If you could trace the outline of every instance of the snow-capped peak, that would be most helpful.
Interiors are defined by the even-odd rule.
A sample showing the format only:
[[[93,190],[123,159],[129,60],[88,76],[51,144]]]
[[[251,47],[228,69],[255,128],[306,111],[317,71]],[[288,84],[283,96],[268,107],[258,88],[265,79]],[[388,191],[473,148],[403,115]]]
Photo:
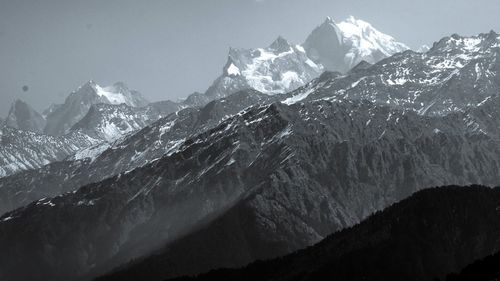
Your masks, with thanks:
[[[409,49],[406,45],[398,42],[392,37],[377,30],[369,23],[359,19],[354,18],[353,16],[349,16],[346,20],[337,24],[342,33],[342,37],[344,38],[344,43],[350,43],[352,48],[357,48],[362,56],[368,56],[372,53],[378,51],[382,52],[385,56],[389,56],[397,52],[404,50]]]
[[[122,82],[116,82],[115,84],[108,86],[102,86],[98,84],[95,81],[91,80],[83,86],[78,89],[75,93],[78,93],[82,87],[90,87],[97,96],[101,99],[103,103],[116,104],[125,104],[134,107],[138,107],[146,105],[148,103],[138,92],[129,90],[127,86]]]
[[[244,89],[251,88],[269,94],[285,93],[298,88],[317,77],[326,70],[339,71],[345,73],[362,61],[372,64],[395,53],[409,49],[406,45],[398,42],[391,36],[381,33],[366,22],[350,16],[346,21],[338,23],[329,17],[311,33],[303,45],[292,44],[280,35],[268,47],[253,49],[230,48],[228,59],[223,68],[223,73],[205,93],[207,100],[223,97]]]
[[[365,21],[350,16],[344,21],[336,23],[332,18],[328,17],[323,24],[317,27],[309,36],[304,44],[309,56],[317,63],[321,64],[329,70],[345,72],[353,67],[363,60],[373,64],[384,58],[405,50],[410,48],[404,44],[397,42],[394,38],[375,29],[372,25]]]
[[[116,83],[111,86],[102,87],[91,79],[69,95],[66,99],[64,103],[53,108],[47,115],[47,124],[45,128],[45,132],[52,135],[59,135],[67,133],[70,128],[85,116],[92,105],[101,103],[108,104],[125,104],[132,107],[139,107],[146,106],[149,102],[137,91],[130,90],[122,83]]]
[[[106,87],[102,87],[96,84],[95,87],[96,93],[98,96],[106,98],[111,104],[120,104],[124,103],[127,104],[127,101],[125,97],[122,93],[116,91],[116,89],[112,86]]]
[[[223,76],[214,82],[214,86],[207,91],[207,95],[215,97],[221,97],[238,91],[244,89],[252,88],[264,93],[273,94],[282,93],[293,90],[303,85],[321,74],[323,70],[322,66],[316,64],[308,58],[304,49],[299,45],[292,45],[280,35],[267,48],[247,49],[242,49],[230,48],[227,62],[223,69]]]

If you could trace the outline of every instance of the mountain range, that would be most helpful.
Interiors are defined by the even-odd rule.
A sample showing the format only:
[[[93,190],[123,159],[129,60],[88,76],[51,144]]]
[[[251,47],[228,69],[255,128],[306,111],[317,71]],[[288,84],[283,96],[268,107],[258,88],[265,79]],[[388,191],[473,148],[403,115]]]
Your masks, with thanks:
[[[162,117],[186,107],[198,107],[206,105],[210,101],[230,95],[242,90],[253,89],[266,94],[277,94],[289,92],[302,86],[318,76],[333,63],[328,57],[323,58],[315,57],[316,49],[320,50],[322,45],[331,46],[334,42],[336,47],[331,49],[330,53],[345,53],[347,62],[349,57],[349,64],[344,63],[337,69],[349,69],[352,64],[362,60],[373,62],[407,48],[404,44],[396,42],[393,38],[378,31],[366,22],[351,17],[345,21],[337,24],[329,18],[311,34],[303,45],[293,45],[280,36],[268,48],[248,49],[230,49],[227,62],[223,69],[223,73],[203,94],[197,93],[191,95],[181,102],[167,101],[149,104],[139,92],[131,90],[123,83],[119,82],[111,86],[103,87],[92,81],[87,82],[69,95],[63,104],[53,105],[41,114],[22,101],[15,101],[4,125],[25,131],[37,132],[40,138],[65,135],[77,130],[88,136],[92,141],[90,146],[76,144],[73,151],[52,150],[49,154],[41,153],[42,148],[33,149],[28,152],[15,150],[6,152],[0,161],[5,163],[1,169],[0,176],[10,175],[22,170],[39,168],[48,163],[60,161],[79,150],[86,149],[80,156],[92,151],[102,151],[107,145],[102,142],[110,143],[155,121]],[[19,146],[36,146],[36,143],[26,143]],[[30,158],[43,160],[33,162]],[[99,148],[95,148],[95,143],[100,143]],[[324,38],[324,42],[317,38]],[[341,42],[336,42],[339,37]]]
[[[365,22],[352,17],[338,24],[329,17],[299,46],[279,37],[269,47],[254,49],[231,49],[222,73],[204,93],[194,93],[182,101],[147,102],[138,92],[129,90],[122,82],[105,88],[91,81],[71,93],[65,101],[39,114],[22,101],[15,102],[4,124],[0,159],[0,280],[89,280],[104,275],[100,280],[158,280],[202,273],[220,267],[241,267],[258,259],[271,259],[297,251],[293,255],[241,269],[221,271],[200,276],[201,280],[208,278],[262,280],[277,278],[269,269],[276,267],[281,280],[317,280],[321,274],[338,272],[339,280],[350,276],[420,280],[441,277],[495,252],[497,190],[477,186],[420,191],[434,186],[482,184],[495,187],[500,182],[500,123],[499,34],[491,32],[465,38],[455,34],[437,41],[427,52],[415,52]],[[379,253],[393,252],[394,256],[378,260]],[[437,227],[420,229],[427,223]],[[432,253],[436,245],[444,247]],[[410,253],[405,261],[403,251]],[[479,228],[469,227],[473,221]]]

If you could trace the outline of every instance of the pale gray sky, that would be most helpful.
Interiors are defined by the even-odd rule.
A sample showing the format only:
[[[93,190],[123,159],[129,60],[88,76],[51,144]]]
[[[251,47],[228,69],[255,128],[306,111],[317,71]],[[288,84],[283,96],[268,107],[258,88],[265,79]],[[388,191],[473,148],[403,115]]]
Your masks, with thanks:
[[[419,1],[399,0],[227,0],[124,0],[0,0],[0,116],[5,116],[11,102],[17,97],[24,99],[40,111],[54,102],[59,103],[73,90],[90,79],[104,85],[122,81],[141,92],[152,101],[184,97],[195,91],[204,91],[222,71],[229,47],[256,47],[267,46],[280,34],[293,43],[302,43],[313,28],[330,16],[339,21],[351,15],[369,22],[380,30],[413,47],[431,43],[444,36],[454,33],[470,35],[493,30],[500,31],[498,16],[500,0],[423,0]],[[29,90],[23,93],[22,86],[28,84]]]

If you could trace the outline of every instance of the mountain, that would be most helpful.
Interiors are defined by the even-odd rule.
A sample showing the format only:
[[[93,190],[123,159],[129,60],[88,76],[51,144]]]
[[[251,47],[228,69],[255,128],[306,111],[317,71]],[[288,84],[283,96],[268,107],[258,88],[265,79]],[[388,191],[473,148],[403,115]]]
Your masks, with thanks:
[[[77,151],[96,144],[100,142],[100,140],[92,138],[87,135],[77,132],[63,136],[55,137],[16,129],[8,127],[4,127],[1,132],[0,149],[0,178],[14,174],[20,171],[39,168],[49,163],[62,160]]]
[[[140,107],[145,106],[149,103],[143,98],[139,92],[130,90],[122,83],[117,83],[108,87],[102,87],[92,81],[89,81],[68,96],[63,104],[53,106],[45,112],[47,123],[44,132],[50,135],[62,135],[68,132],[68,130],[85,116],[92,105],[101,103],[110,104],[125,104],[132,107]]]
[[[269,103],[277,98],[250,90],[246,90],[232,95],[226,98],[214,101],[201,108],[187,108],[164,118],[121,140],[117,140],[114,144],[102,143],[79,151],[64,161],[50,164],[35,170],[28,171],[0,179],[0,214],[22,206],[30,202],[46,197],[56,196],[62,193],[75,190],[83,185],[100,181],[112,176],[140,167],[173,151],[185,140],[218,125],[220,121],[231,116],[252,105]],[[163,101],[161,104],[153,104],[152,107],[165,108]],[[73,132],[91,134],[86,130],[78,130]],[[107,130],[98,130],[97,135],[104,134]],[[93,123],[89,128],[100,128]],[[102,105],[114,109],[118,106]],[[117,107],[126,107],[125,104]]]
[[[327,18],[325,22],[313,30],[306,40],[303,46],[310,58],[315,62],[323,66],[326,70],[333,71],[346,72],[358,64],[362,61],[366,61],[372,64],[392,55],[410,49],[405,45],[398,42],[392,37],[379,31],[366,22],[350,16],[347,20],[337,23],[332,18]]]
[[[420,46],[417,50],[417,52],[425,53],[426,52],[430,50],[430,47],[429,46],[424,44],[425,45]]]
[[[98,103],[90,105],[86,114],[63,135],[57,136],[47,135],[43,133],[45,118],[32,109],[24,102],[17,100],[13,105],[4,124],[8,127],[3,130],[2,143],[0,154],[0,177],[8,176],[23,170],[36,169],[53,162],[60,161],[78,152],[74,157],[82,157],[90,152],[101,151],[111,143],[127,134],[134,132],[173,112],[183,108],[179,104],[168,101],[152,103],[146,106],[138,107],[132,107],[125,103],[119,104]],[[52,106],[43,113],[47,116],[53,116],[53,112],[60,112],[72,108],[65,105]],[[117,83],[114,87],[116,93],[128,92],[121,83]],[[84,111],[88,104],[74,104],[73,111]],[[138,101],[133,98],[128,98],[130,104],[139,105]],[[102,102],[110,102],[106,97]],[[123,97],[134,95],[129,93]],[[59,120],[64,124],[64,120]]]
[[[497,76],[499,64],[496,59],[498,55],[498,35],[493,32],[472,37],[462,37],[455,35],[445,38],[434,44],[433,49],[427,53],[421,54],[410,51],[398,54],[373,65],[363,61],[346,75],[327,73],[289,94],[277,97],[287,104],[316,99],[329,99],[333,102],[346,99],[367,99],[378,104],[389,105],[396,108],[415,110],[420,114],[433,115],[442,115],[457,111],[465,112],[464,118],[468,128],[477,132],[487,132],[492,137],[500,137],[498,120],[500,103],[498,95],[499,83]],[[81,178],[101,179],[136,167],[161,156],[164,150],[153,148],[149,154],[140,153],[141,157],[135,157],[135,150],[130,149],[124,156],[113,156],[116,161],[130,164],[119,164],[117,168],[108,169],[93,163],[96,169],[90,169],[88,175],[66,171],[56,171],[49,167],[53,174],[62,175],[60,180],[75,188],[90,181]],[[41,192],[49,186],[54,190],[52,186],[60,186],[53,181],[47,182],[34,173],[25,179],[29,182],[33,176],[42,188],[35,187],[40,191],[39,195],[54,196],[53,192]],[[98,149],[86,150],[79,154],[77,158],[97,155],[108,148],[99,145]],[[8,184],[20,190],[26,189],[24,181],[13,180],[19,184]],[[146,151],[145,147],[157,147],[149,144],[137,151]],[[62,180],[67,175],[78,180]],[[234,107],[233,114],[242,109],[242,107]],[[44,169],[41,177],[48,177]],[[171,103],[172,109],[177,109],[175,103]],[[180,139],[168,140],[173,144]],[[280,44],[274,44],[274,48],[279,49]],[[121,150],[115,150],[114,155],[118,155]],[[251,103],[243,103],[245,107]],[[94,174],[102,174],[96,178]],[[69,190],[65,187],[59,190]],[[72,168],[81,171],[79,168]]]
[[[334,101],[346,99],[366,99],[379,104],[385,104],[398,108],[410,109],[426,115],[443,115],[451,112],[462,111],[469,107],[477,107],[498,96],[500,88],[499,72],[500,68],[499,53],[500,40],[498,34],[491,32],[471,37],[463,37],[456,35],[444,38],[438,42],[426,53],[420,53],[409,51],[397,54],[370,66],[356,67],[344,76],[333,76],[328,79],[318,80],[318,84],[313,84],[294,93],[294,102],[311,99],[330,98]]]
[[[26,131],[30,131],[38,133],[42,133],[45,126],[45,121],[44,117],[26,103],[18,99],[11,105],[8,115],[3,124],[10,127]]]
[[[102,103],[93,105],[89,108],[88,113],[79,121],[71,127],[70,131],[79,131],[97,139],[101,139],[111,143],[123,136],[139,130],[159,119],[166,116],[171,113],[181,109],[179,105],[164,105],[159,103],[138,108],[129,106],[124,103],[116,105]]]
[[[330,17],[312,32],[303,45],[295,45],[280,36],[269,46],[265,48],[249,49],[240,49],[230,48],[228,58],[221,76],[217,78],[204,94],[196,93],[190,96],[183,102],[191,107],[203,105],[212,100],[226,96],[244,89],[254,89],[267,94],[274,94],[285,93],[299,88],[318,76],[325,70],[346,72],[363,60],[373,64],[384,58],[408,49],[406,45],[398,42],[393,38],[376,30],[368,23],[351,17],[337,25]]]
[[[214,99],[226,96],[231,93],[244,89],[250,88],[268,94],[284,93],[295,89],[301,86],[320,75],[323,70],[321,66],[316,64],[308,58],[303,48],[298,45],[292,45],[282,37],[278,37],[271,45],[266,48],[252,49],[230,49],[228,61],[223,69],[223,73],[205,93],[210,99]]]
[[[10,280],[29,280],[35,277],[50,280],[69,280],[85,276],[89,278],[103,273],[129,260],[176,243],[180,238],[221,217],[230,216],[220,228],[236,235],[235,248],[223,247],[213,241],[206,244],[206,252],[193,244],[193,248],[182,248],[193,254],[191,262],[183,263],[179,255],[179,266],[165,268],[167,277],[198,273],[220,266],[241,266],[254,260],[282,255],[318,242],[329,234],[357,223],[371,214],[426,187],[453,183],[464,184],[475,182],[491,185],[499,181],[499,142],[487,135],[468,128],[462,113],[430,117],[367,102],[352,101],[336,102],[318,100],[287,105],[280,102],[250,107],[212,127],[174,143],[163,156],[138,168],[53,198],[44,198],[0,217],[0,277]],[[1,192],[11,185],[2,185]],[[22,265],[14,261],[23,259]]]
[[[274,260],[256,262],[241,269],[225,270],[216,270],[195,278],[180,278],[176,280],[310,280],[329,280],[333,277],[337,280],[432,280],[437,277],[443,277],[448,272],[458,270],[474,260],[491,254],[498,249],[500,230],[499,218],[500,188],[492,189],[480,186],[462,187],[451,186],[441,188],[425,190],[374,215],[354,227],[333,234],[314,246]],[[148,276],[149,271],[143,270],[141,280],[157,280]],[[125,274],[122,279],[107,279],[110,280],[131,280]],[[231,233],[223,233],[231,238]],[[203,234],[197,237],[204,240]],[[473,278],[467,280],[480,280]]]

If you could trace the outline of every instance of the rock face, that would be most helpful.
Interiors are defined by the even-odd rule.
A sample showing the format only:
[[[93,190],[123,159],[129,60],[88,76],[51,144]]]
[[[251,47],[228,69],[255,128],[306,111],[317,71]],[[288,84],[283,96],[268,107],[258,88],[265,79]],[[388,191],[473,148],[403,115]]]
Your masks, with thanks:
[[[112,104],[125,104],[129,106],[136,107],[146,106],[149,103],[141,96],[139,92],[130,90],[122,83],[117,83],[112,86],[106,87],[102,87],[92,81],[89,81],[68,96],[62,105],[54,106],[46,112],[46,116],[47,124],[44,131],[50,135],[62,135],[69,132],[70,128],[85,116],[92,105],[101,103]]]
[[[309,57],[315,62],[323,66],[326,70],[333,71],[346,72],[358,64],[362,61],[366,61],[372,64],[392,55],[410,49],[405,45],[397,41],[392,37],[382,33],[366,22],[355,18],[351,16],[345,21],[338,23],[329,18],[321,25],[316,28],[308,37],[303,45]]]
[[[232,222],[244,223],[225,226],[232,230],[242,227],[249,233],[241,239],[254,238],[256,243],[248,243],[230,265],[241,265],[252,260],[280,255],[318,242],[332,232],[353,225],[374,212],[427,187],[448,184],[467,184],[475,182],[492,185],[500,180],[500,153],[498,140],[467,127],[463,113],[432,117],[422,116],[410,111],[401,111],[367,102],[335,102],[319,100],[305,103],[288,105],[277,103],[253,107],[223,121],[217,126],[180,142],[163,157],[140,168],[51,199],[43,199],[0,217],[1,276],[10,280],[29,280],[32,272],[48,280],[66,280],[85,275],[90,277],[167,244],[175,243],[180,237],[236,208],[242,212]],[[194,263],[166,276],[199,272],[204,267],[196,267]],[[22,257],[24,261],[22,271],[14,261]],[[30,225],[29,229],[18,236],[23,225]],[[208,266],[227,266],[223,263]]]
[[[31,108],[28,104],[20,100],[16,100],[13,104],[6,119],[3,124],[12,128],[39,133],[43,132],[45,125],[45,120],[42,115],[35,110]]]
[[[492,254],[500,244],[500,230],[499,221],[500,188],[492,189],[480,186],[464,187],[451,186],[423,191],[372,216],[358,225],[331,235],[316,245],[275,260],[253,263],[244,268],[236,270],[219,270],[194,278],[181,278],[176,280],[281,280],[327,280],[333,277],[337,280],[433,280],[438,277],[442,278],[449,272],[458,271],[472,261]],[[142,263],[144,270],[135,273],[132,268],[118,279],[111,276],[99,280],[158,280],[151,273],[153,259],[150,264]],[[494,276],[498,276],[498,267],[494,267],[490,260],[490,266],[483,271],[475,267],[476,275],[463,273],[459,279],[450,278],[446,280],[495,280]],[[205,236],[200,232],[215,232],[217,226],[213,224],[199,232],[200,242],[189,236],[184,239],[213,248],[211,240],[203,240]],[[227,237],[234,238],[231,233],[222,230],[221,233]],[[182,257],[191,252],[176,252]],[[134,273],[143,278],[130,278]],[[183,243],[188,249],[192,245]]]

